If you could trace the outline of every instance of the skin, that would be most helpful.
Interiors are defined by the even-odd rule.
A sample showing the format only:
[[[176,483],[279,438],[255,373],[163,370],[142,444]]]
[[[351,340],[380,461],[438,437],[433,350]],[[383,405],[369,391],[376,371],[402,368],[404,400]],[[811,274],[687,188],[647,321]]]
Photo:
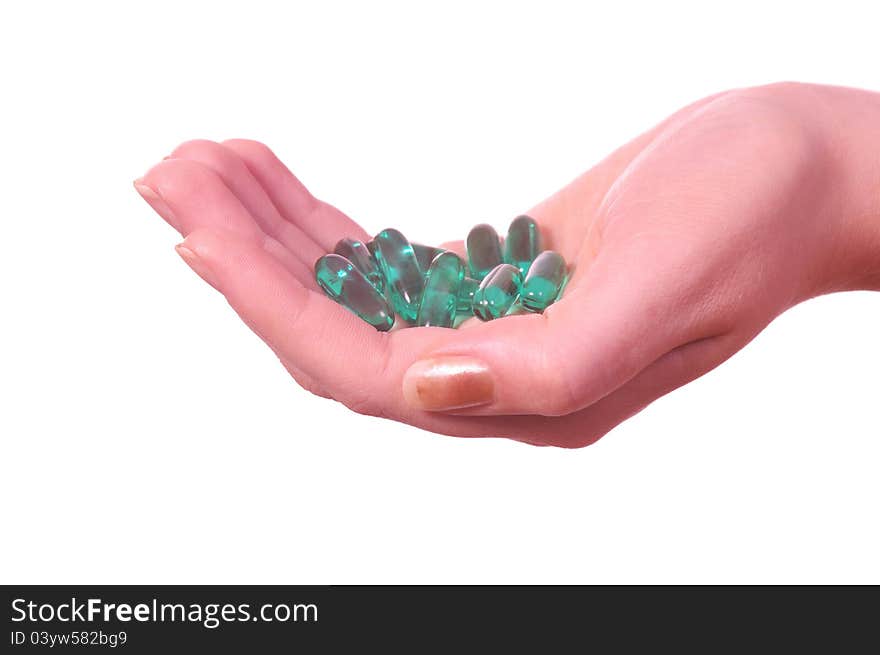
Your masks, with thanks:
[[[380,333],[322,295],[314,282],[312,264],[344,236],[367,240],[370,235],[339,210],[313,197],[265,145],[247,140],[185,142],[134,184],[152,207],[186,238],[176,249],[195,272],[224,295],[236,312],[276,353],[290,373],[308,391],[337,400],[356,412],[388,418],[447,435],[508,437],[535,445],[587,446],[661,396],[708,372],[744,346],[778,315],[799,302],[829,292],[880,287],[880,95],[836,87],[787,83],[726,92],[695,102],[627,144],[527,213],[540,223],[547,247],[561,252],[573,271],[563,299],[541,314],[520,315],[486,323],[468,322],[463,329],[421,328]],[[461,241],[446,245],[462,253]]]

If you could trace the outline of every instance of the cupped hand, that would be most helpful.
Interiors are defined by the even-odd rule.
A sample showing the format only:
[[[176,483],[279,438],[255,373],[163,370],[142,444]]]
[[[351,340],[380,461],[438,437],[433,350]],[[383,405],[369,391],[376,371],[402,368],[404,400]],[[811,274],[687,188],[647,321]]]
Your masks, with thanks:
[[[721,93],[688,106],[621,149],[527,213],[539,221],[546,246],[562,253],[572,273],[563,298],[542,314],[517,315],[486,323],[471,321],[463,329],[419,328],[380,333],[323,295],[314,283],[313,262],[344,236],[368,241],[371,235],[339,210],[313,196],[265,145],[248,140],[186,142],[134,184],[148,203],[185,237],[177,252],[207,282],[223,294],[237,313],[274,351],[303,388],[342,403],[354,411],[389,418],[448,435],[507,437],[534,444],[573,447],[589,444],[657,398],[711,370],[741,348],[781,312],[805,298],[853,285],[852,228],[842,216],[836,169],[825,132],[816,129],[803,96],[811,87],[784,85]],[[461,252],[461,241],[446,246]]]

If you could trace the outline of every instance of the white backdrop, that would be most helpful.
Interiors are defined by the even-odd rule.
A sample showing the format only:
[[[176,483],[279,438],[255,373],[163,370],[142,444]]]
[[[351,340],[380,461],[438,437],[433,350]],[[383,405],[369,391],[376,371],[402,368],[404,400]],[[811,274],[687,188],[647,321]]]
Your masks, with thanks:
[[[0,583],[675,582],[880,582],[878,391],[880,295],[861,292],[816,299],[785,314],[740,354],[711,374],[657,402],[593,446],[579,451],[534,448],[503,440],[457,440],[353,413],[299,389],[270,352],[173,252],[177,237],[134,192],[130,182],[184,139],[246,137],[266,141],[310,188],[374,230],[395,225],[423,243],[462,237],[474,222],[490,221],[499,228],[627,140],[693,99],[726,88],[789,79],[880,88],[876,3],[601,3],[444,3],[431,9],[420,3],[192,3],[187,2],[7,4],[0,11],[0,170],[3,222],[0,261],[4,313],[0,351]]]

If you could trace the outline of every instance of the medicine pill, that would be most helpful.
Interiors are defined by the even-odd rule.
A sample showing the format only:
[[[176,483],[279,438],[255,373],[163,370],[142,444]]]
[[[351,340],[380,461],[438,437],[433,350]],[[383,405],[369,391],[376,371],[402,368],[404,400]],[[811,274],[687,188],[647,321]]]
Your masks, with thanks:
[[[423,291],[420,302],[416,325],[421,326],[452,327],[454,323],[457,309],[459,291],[464,274],[463,262],[458,255],[450,251],[443,251],[434,258],[426,274]]]
[[[505,315],[513,305],[521,291],[522,277],[517,267],[510,264],[499,264],[483,279],[474,295],[473,306],[473,314],[484,321],[496,319]]]
[[[412,243],[413,251],[419,264],[421,270],[423,274],[426,274],[434,258],[439,254],[444,251],[443,249],[417,243]]]
[[[536,222],[530,217],[522,214],[511,222],[504,245],[504,262],[517,266],[521,274],[525,276],[532,262],[542,250],[542,243],[540,231]]]
[[[315,266],[315,274],[319,285],[327,295],[381,331],[389,331],[398,315],[407,325],[453,327],[460,317],[474,315],[486,322],[511,314],[519,306],[531,312],[541,312],[558,299],[566,282],[568,273],[564,259],[554,251],[541,251],[542,241],[537,222],[523,214],[512,221],[503,247],[496,231],[489,224],[480,224],[471,229],[465,241],[466,260],[450,250],[411,242],[397,230],[388,227],[366,244],[353,238],[343,238],[335,245],[335,252],[319,259]]]
[[[394,317],[386,300],[356,267],[347,259],[336,253],[321,256],[315,265],[316,280],[326,295],[360,317],[378,330],[388,331],[394,323]]]
[[[384,291],[384,278],[372,254],[364,243],[358,240],[349,238],[342,238],[335,246],[334,253],[339,255],[349,260],[377,290],[381,295]]]
[[[462,280],[459,290],[457,304],[457,312],[461,314],[472,314],[473,310],[473,302],[475,293],[479,287],[480,282],[472,278],[465,276]]]
[[[526,309],[533,312],[542,312],[555,301],[565,281],[566,273],[565,261],[559,253],[549,250],[541,253],[534,259],[523,281],[520,299],[520,304]]]
[[[466,248],[470,277],[480,281],[493,269],[503,261],[501,247],[498,235],[494,228],[487,224],[479,224],[471,229],[466,240]]]
[[[392,307],[397,314],[408,323],[414,323],[417,317],[419,303],[424,286],[423,275],[410,242],[397,230],[390,228],[379,233],[373,240],[372,252],[385,279],[386,288]]]

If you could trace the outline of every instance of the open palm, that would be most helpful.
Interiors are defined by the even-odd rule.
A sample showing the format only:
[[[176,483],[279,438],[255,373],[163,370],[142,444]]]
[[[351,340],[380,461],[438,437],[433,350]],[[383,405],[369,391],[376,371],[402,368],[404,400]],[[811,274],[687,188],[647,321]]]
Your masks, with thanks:
[[[274,350],[294,378],[306,389],[341,402],[354,411],[401,421],[432,431],[459,436],[502,436],[537,444],[576,446],[588,444],[662,395],[712,369],[744,345],[773,318],[792,304],[826,289],[819,273],[830,229],[810,204],[820,185],[805,194],[804,177],[811,174],[812,139],[773,101],[771,91],[714,95],[689,106],[630,143],[529,212],[539,223],[546,246],[562,253],[572,273],[564,297],[544,313],[513,316],[486,323],[471,321],[461,329],[419,328],[380,333],[323,295],[314,281],[313,262],[344,236],[367,241],[371,236],[338,209],[313,197],[265,145],[248,140],[186,142],[134,184],[152,207],[187,238],[178,251],[203,278],[221,292],[244,321]],[[444,246],[462,253],[461,241]]]

